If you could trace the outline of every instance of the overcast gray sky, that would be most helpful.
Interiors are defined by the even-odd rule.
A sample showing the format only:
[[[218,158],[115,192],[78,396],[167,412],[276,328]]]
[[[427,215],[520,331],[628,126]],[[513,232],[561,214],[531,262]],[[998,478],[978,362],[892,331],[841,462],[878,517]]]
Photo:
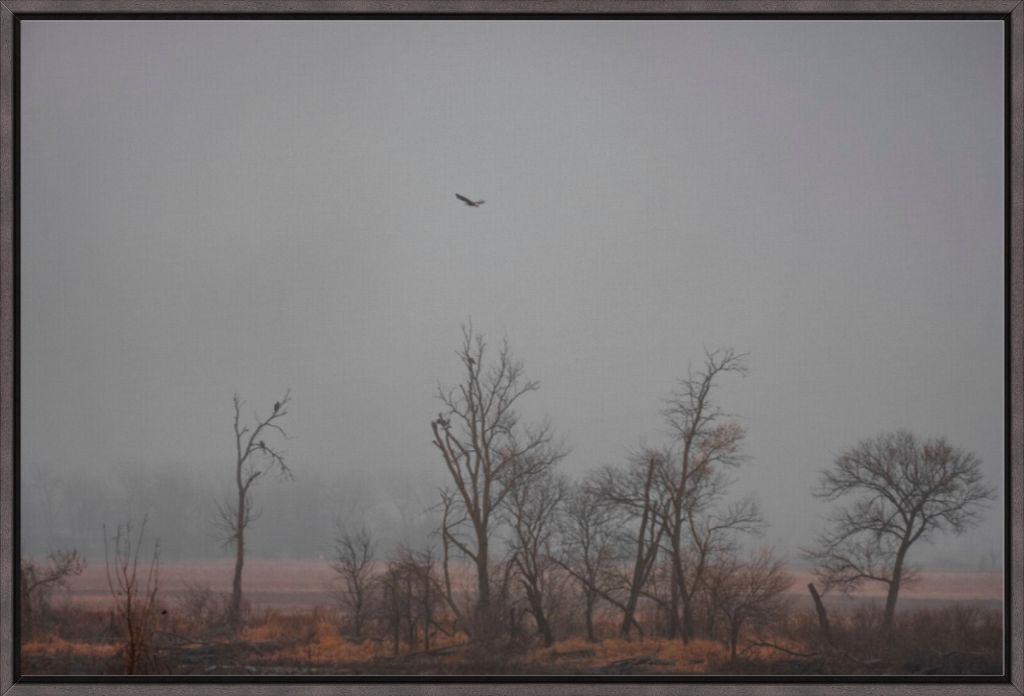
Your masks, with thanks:
[[[290,462],[299,479],[317,473],[345,482],[370,469],[378,481],[441,481],[441,464],[429,443],[437,383],[457,380],[459,327],[468,317],[496,343],[504,334],[542,388],[526,405],[530,416],[549,415],[573,451],[564,468],[573,473],[620,460],[641,442],[662,442],[661,402],[706,346],[749,352],[749,376],[724,382],[720,402],[748,428],[748,462],[738,474],[737,490],[757,492],[772,528],[767,539],[791,555],[819,528],[825,507],[808,496],[817,471],[857,440],[897,426],[941,436],[981,456],[990,481],[1001,485],[1003,458],[1003,26],[997,21],[23,21],[21,35],[21,420],[23,481],[36,464],[101,472],[122,465],[206,468],[215,479],[232,476],[231,395],[236,390],[256,409],[292,388]],[[1002,501],[979,528],[960,540],[939,538],[932,557],[974,556],[1002,543]],[[455,192],[487,200],[478,210],[459,204]]]

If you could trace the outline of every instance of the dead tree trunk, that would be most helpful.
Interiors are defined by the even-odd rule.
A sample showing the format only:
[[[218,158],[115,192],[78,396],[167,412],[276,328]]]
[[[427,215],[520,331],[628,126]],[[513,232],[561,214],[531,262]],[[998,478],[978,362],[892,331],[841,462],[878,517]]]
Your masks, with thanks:
[[[829,622],[826,610],[819,593],[813,583],[809,583],[808,588],[814,603],[819,625],[821,637],[827,644],[831,645],[832,641]]]
[[[292,477],[291,471],[285,462],[284,451],[266,442],[266,438],[288,439],[288,435],[277,421],[286,415],[290,397],[287,391],[282,399],[274,403],[272,413],[265,418],[255,417],[255,423],[252,427],[242,424],[242,402],[237,393],[233,398],[234,419],[233,424],[236,449],[234,468],[234,480],[237,497],[224,503],[218,503],[219,518],[216,524],[224,536],[225,542],[233,545],[235,550],[235,563],[227,619],[228,624],[237,629],[241,622],[242,587],[245,547],[245,531],[258,516],[258,512],[253,512],[251,492],[252,487],[276,469],[284,480]]]

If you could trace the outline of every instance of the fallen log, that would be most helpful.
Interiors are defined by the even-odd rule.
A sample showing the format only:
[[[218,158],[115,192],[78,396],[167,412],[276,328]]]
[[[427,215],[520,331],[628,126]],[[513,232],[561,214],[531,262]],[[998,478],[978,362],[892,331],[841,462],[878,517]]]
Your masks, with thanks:
[[[792,650],[776,644],[764,641],[751,641],[748,645],[752,647],[766,647],[772,649],[797,657],[808,659],[814,658],[819,656],[819,653],[815,652],[809,653],[804,653]]]
[[[615,661],[601,667],[599,671],[603,673],[612,674],[627,674],[632,672],[636,667],[651,666],[660,666],[671,665],[672,662],[658,658],[653,655],[646,655],[642,656],[636,656]]]

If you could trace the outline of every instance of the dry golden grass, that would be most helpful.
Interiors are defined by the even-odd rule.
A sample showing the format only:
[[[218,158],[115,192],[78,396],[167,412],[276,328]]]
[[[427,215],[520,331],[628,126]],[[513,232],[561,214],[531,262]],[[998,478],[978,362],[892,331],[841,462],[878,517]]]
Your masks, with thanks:
[[[721,641],[695,640],[688,643],[664,638],[609,638],[593,643],[579,637],[563,640],[550,647],[529,647],[529,640],[508,650],[504,642],[483,654],[461,635],[431,637],[431,653],[402,641],[395,657],[393,643],[382,636],[357,643],[342,636],[336,613],[321,609],[307,612],[266,610],[255,613],[237,638],[209,637],[204,645],[217,647],[215,652],[196,659],[186,659],[192,647],[160,642],[156,673],[199,674],[297,674],[598,674],[800,673],[793,656],[814,657],[817,646],[815,623],[803,617],[771,628],[766,645],[757,645],[758,631],[750,631],[742,641],[737,661],[730,660],[727,647]],[[998,674],[1002,642],[999,614],[976,607],[962,606],[938,610],[925,609],[906,614],[898,626],[899,645],[887,649],[879,643],[877,627],[868,620],[874,613],[863,608],[834,616],[833,632],[843,649],[857,658],[828,664],[805,661],[821,673],[914,673],[921,668],[936,668],[952,674]],[[45,631],[22,646],[26,674],[101,674],[120,669],[116,644]],[[635,658],[644,658],[642,664],[621,665]],[[434,652],[449,646],[454,650]]]
[[[67,640],[57,635],[52,634],[33,639],[22,644],[21,649],[24,658],[66,656],[72,659],[105,659],[113,657],[117,652],[117,648],[114,644],[104,643],[84,642]]]
[[[157,648],[161,662],[152,668],[174,674],[374,674],[566,674],[631,673],[791,673],[795,659],[816,652],[818,625],[811,609],[799,602],[798,593],[806,600],[806,575],[793,584],[794,601],[787,615],[763,631],[773,646],[754,646],[759,629],[745,629],[736,660],[732,660],[722,641],[694,640],[689,643],[661,638],[617,639],[621,615],[606,605],[594,615],[598,643],[572,637],[542,649],[528,622],[514,639],[502,639],[501,647],[482,650],[459,633],[431,636],[430,649],[453,647],[452,651],[424,654],[421,630],[410,645],[403,634],[396,654],[386,622],[378,616],[366,629],[375,639],[356,642],[345,638],[345,623],[325,586],[333,576],[326,562],[253,561],[246,576],[247,621],[239,636],[230,635],[220,621],[196,622],[184,597],[185,582],[209,581],[213,592],[226,592],[230,575],[229,563],[171,563],[161,568],[161,598],[167,613],[162,615]],[[835,594],[826,598],[835,636],[850,653],[875,665],[883,657],[888,662],[876,669],[908,674],[927,667],[954,674],[997,673],[1001,662],[1001,609],[997,599],[1002,591],[1001,575],[985,573],[925,573],[922,581],[900,598],[899,649],[881,650],[878,638],[878,600],[868,592],[859,600],[849,601]],[[93,576],[78,578],[39,633],[22,645],[26,674],[100,674],[119,669],[116,644],[110,643],[109,590]],[[582,630],[577,617],[556,626],[556,636],[578,635]],[[644,657],[646,662],[615,673],[617,662]],[[821,670],[866,669],[856,664],[829,664]],[[644,626],[656,626],[656,616],[640,615]],[[972,656],[951,661],[945,655]]]
[[[326,667],[350,664],[363,664],[386,656],[388,652],[382,643],[369,641],[357,643],[346,640],[338,635],[336,628],[323,620],[312,626],[311,639],[304,641],[297,641],[290,645],[261,655],[253,663],[273,665],[288,664],[302,665],[306,667]]]
[[[728,652],[721,643],[703,640],[694,640],[685,645],[679,640],[649,638],[628,640],[613,638],[594,643],[581,639],[571,639],[557,642],[553,647],[531,650],[525,662],[541,665],[556,665],[582,670],[594,670],[618,661],[641,656],[651,657],[669,664],[653,666],[650,671],[677,673],[694,673],[706,671],[709,665],[719,663],[728,658]]]

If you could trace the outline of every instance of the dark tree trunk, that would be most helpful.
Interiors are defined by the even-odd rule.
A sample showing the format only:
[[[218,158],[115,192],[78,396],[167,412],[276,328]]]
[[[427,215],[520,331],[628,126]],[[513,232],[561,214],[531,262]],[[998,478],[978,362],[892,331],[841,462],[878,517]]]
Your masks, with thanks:
[[[407,629],[407,642],[411,649],[415,646],[417,634],[417,624],[414,614],[412,579],[411,575],[407,571],[405,581],[405,600],[404,598]]]
[[[587,590],[585,597],[585,618],[587,637],[588,642],[596,642],[596,639],[593,622],[593,613],[595,601],[593,593]]]
[[[631,592],[624,608],[624,614],[622,623],[619,632],[621,637],[625,639],[629,639],[632,626],[635,622],[634,616],[638,600],[638,593]]]
[[[705,619],[705,630],[706,638],[713,640],[715,639],[717,624],[717,611],[718,601],[714,594],[713,588],[712,593],[707,602],[707,611]]]
[[[883,629],[887,635],[891,635],[898,596],[903,577],[905,556],[910,544],[909,538],[904,538],[897,552],[887,595],[883,619]]]
[[[424,651],[430,651],[430,636],[432,621],[433,621],[431,607],[431,586],[429,574],[425,574],[423,584],[423,612],[424,618],[423,625]],[[429,573],[428,569],[425,573]]]
[[[397,657],[400,651],[401,633],[401,610],[398,593],[398,584],[397,579],[392,578],[390,590],[391,598],[391,615],[392,631],[393,655]]]
[[[236,628],[240,625],[241,617],[242,579],[245,547],[244,536],[246,522],[245,517],[245,504],[246,494],[245,490],[240,490],[238,497],[235,537],[236,545],[236,557],[232,585],[232,591],[229,610],[229,624]]]
[[[682,629],[680,622],[680,604],[681,586],[683,582],[681,560],[679,556],[679,530],[675,529],[670,541],[671,547],[671,580],[669,614],[669,623],[667,633],[668,639],[674,639],[680,636]],[[685,643],[686,640],[685,632],[682,636]]]
[[[888,590],[886,600],[883,618],[883,629],[886,634],[890,634],[893,626],[895,611],[900,585],[900,578],[894,573],[893,579],[890,581]]]
[[[542,637],[545,647],[550,647],[554,642],[553,634],[545,613],[541,594],[535,589],[527,589],[527,597],[530,604],[530,610],[536,623],[538,632]]]
[[[832,641],[829,622],[826,609],[819,594],[813,582],[809,583],[808,588],[814,603],[819,625],[821,636],[826,643],[831,645]]]
[[[477,529],[478,542],[476,563],[477,569],[478,598],[477,605],[478,613],[485,619],[491,604],[490,592],[488,546],[487,533],[485,529]]]
[[[688,644],[693,635],[693,627],[694,621],[692,603],[686,594],[681,594],[682,600],[682,624],[681,628],[682,640],[684,644]]]

